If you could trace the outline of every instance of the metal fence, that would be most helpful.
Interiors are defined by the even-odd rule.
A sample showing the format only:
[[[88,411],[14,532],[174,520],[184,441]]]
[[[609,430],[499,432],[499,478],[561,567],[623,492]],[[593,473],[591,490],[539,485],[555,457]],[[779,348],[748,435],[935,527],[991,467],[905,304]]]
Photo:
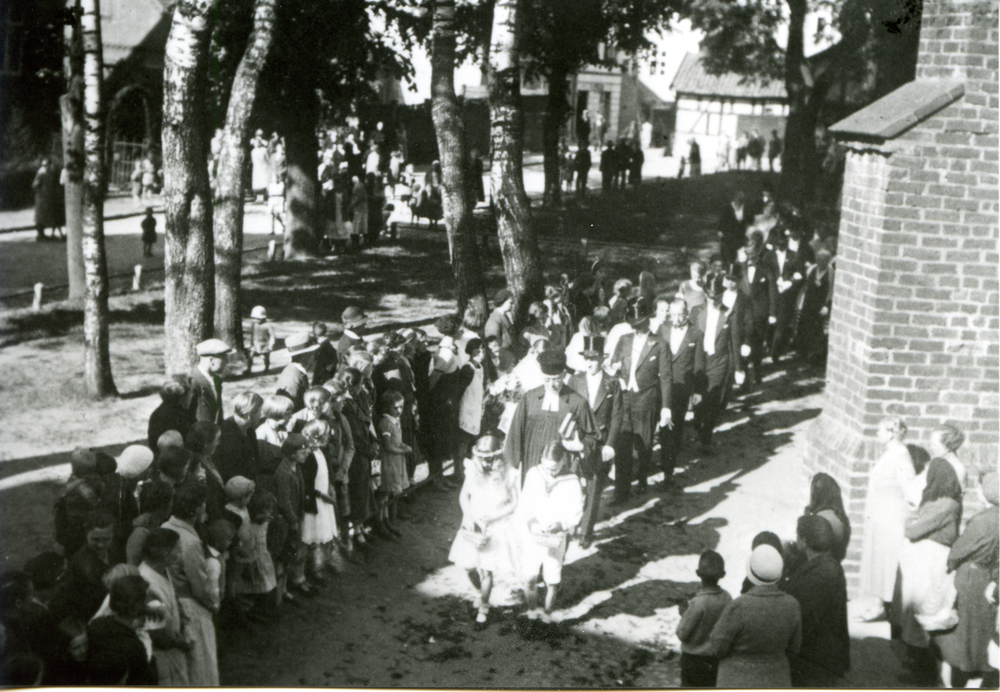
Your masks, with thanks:
[[[131,176],[137,161],[141,162],[143,158],[143,147],[142,143],[122,141],[114,141],[109,174],[109,190],[116,189],[126,191],[130,189]]]

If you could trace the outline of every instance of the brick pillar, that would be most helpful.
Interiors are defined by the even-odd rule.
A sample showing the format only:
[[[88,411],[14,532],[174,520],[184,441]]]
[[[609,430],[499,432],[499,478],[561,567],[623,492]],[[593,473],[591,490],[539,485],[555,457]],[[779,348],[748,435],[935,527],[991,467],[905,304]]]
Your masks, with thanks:
[[[805,474],[824,471],[839,479],[854,532],[845,564],[850,592],[855,595],[869,470],[881,451],[874,437],[877,422],[886,415],[902,414],[910,428],[909,442],[925,445],[933,428],[949,423],[966,432],[966,443],[958,454],[969,469],[965,518],[975,513],[979,470],[997,465],[1000,398],[998,315],[998,6],[995,0],[924,0],[917,79],[830,128],[847,149],[824,411],[807,432]]]

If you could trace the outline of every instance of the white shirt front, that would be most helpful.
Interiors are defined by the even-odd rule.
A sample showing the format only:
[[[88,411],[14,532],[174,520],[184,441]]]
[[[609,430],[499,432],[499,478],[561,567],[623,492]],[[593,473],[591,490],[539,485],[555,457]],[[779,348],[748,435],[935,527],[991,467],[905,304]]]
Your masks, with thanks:
[[[722,319],[722,312],[712,302],[707,306],[706,325],[704,337],[704,349],[706,354],[710,356],[715,355],[715,339],[719,321]]]
[[[775,253],[777,260],[779,272],[779,276],[783,272],[783,268],[786,261],[787,252],[776,248]]]
[[[634,337],[631,356],[631,364],[627,390],[638,392],[639,390],[636,380],[636,372],[643,348],[647,342],[649,333],[636,333]]]
[[[592,375],[588,372],[586,375],[586,379],[588,390],[588,398],[591,409],[595,409],[596,405],[597,394],[603,377],[603,372],[599,371],[596,375]]]
[[[542,410],[545,411],[558,412],[559,408],[559,396],[558,392],[554,392],[545,387],[542,403]]]
[[[756,269],[755,265],[749,264],[747,266],[747,273],[748,283],[752,283],[754,279],[755,275],[755,271]]]
[[[670,340],[671,353],[676,357],[683,347],[687,329],[687,324],[683,327],[679,328],[674,327],[671,331]]]

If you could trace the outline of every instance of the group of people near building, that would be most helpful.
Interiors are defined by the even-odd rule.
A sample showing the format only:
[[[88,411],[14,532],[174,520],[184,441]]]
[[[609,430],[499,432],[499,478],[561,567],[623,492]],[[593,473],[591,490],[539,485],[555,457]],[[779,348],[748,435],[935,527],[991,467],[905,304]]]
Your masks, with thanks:
[[[945,686],[962,687],[978,679],[982,688],[998,686],[997,608],[998,548],[1000,485],[995,467],[973,478],[959,454],[965,435],[950,424],[932,431],[926,449],[906,443],[907,424],[900,416],[881,420],[876,434],[884,450],[869,472],[860,569],[859,602],[864,606],[860,616],[871,621],[888,617],[895,637],[906,643],[911,667],[940,674]],[[984,508],[962,525],[963,508],[969,504]]]

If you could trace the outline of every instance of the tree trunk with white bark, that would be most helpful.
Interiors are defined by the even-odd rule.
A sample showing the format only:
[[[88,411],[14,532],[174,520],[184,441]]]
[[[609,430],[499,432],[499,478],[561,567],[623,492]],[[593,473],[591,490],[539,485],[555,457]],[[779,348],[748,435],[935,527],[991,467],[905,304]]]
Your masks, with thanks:
[[[84,305],[84,383],[87,396],[93,399],[102,399],[117,395],[111,371],[109,343],[108,277],[104,239],[103,212],[105,168],[104,155],[104,120],[102,90],[103,69],[100,0],[82,0],[81,29],[84,57],[85,171],[83,189],[83,214],[82,247],[86,286]]]

